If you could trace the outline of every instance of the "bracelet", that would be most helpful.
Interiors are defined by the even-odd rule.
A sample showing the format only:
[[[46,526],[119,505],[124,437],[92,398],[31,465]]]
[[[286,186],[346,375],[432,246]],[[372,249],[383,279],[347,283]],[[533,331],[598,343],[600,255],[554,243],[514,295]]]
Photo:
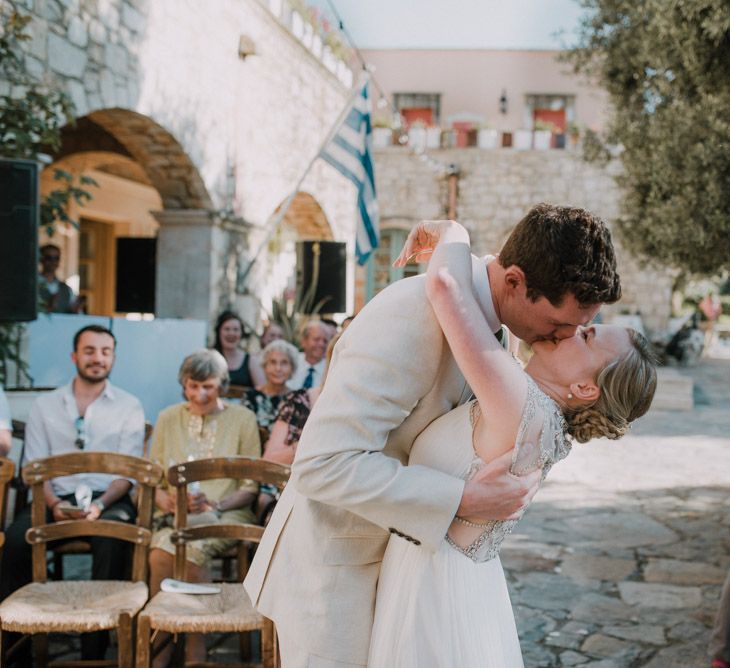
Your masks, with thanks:
[[[457,515],[454,518],[455,521],[463,525],[474,528],[485,528],[491,526],[491,523],[476,523],[463,518]]]
[[[214,512],[218,517],[219,519],[221,516],[223,511],[221,507],[220,501],[216,501],[213,508]]]

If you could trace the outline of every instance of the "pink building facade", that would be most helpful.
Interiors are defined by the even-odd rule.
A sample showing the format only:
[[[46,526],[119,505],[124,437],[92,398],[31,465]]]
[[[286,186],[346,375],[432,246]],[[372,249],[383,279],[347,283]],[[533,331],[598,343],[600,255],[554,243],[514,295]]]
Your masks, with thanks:
[[[520,129],[533,130],[536,120],[541,118],[563,132],[569,122],[598,131],[604,126],[607,103],[605,92],[573,74],[569,65],[558,61],[559,51],[537,50],[418,50],[385,49],[363,51],[364,59],[375,67],[374,76],[386,98],[394,100],[398,108],[407,110],[403,116],[425,121],[426,125],[439,125],[444,128],[488,125],[500,132],[514,132]],[[411,113],[409,109],[429,109],[433,109],[429,123],[428,114]],[[389,114],[389,108],[380,108],[377,113],[382,117]]]

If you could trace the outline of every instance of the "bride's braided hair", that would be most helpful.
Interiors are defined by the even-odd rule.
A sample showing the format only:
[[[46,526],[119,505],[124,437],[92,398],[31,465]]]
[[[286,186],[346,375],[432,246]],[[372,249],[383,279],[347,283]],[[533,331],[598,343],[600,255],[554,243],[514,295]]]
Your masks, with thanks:
[[[598,437],[617,439],[626,434],[630,427],[632,421],[646,413],[650,407],[655,391],[657,382],[656,371],[656,359],[647,340],[635,330],[627,329],[632,347],[627,353],[608,364],[599,374],[596,382],[600,390],[600,396],[592,405],[564,410],[564,416],[568,426],[568,434],[575,440],[582,443]]]

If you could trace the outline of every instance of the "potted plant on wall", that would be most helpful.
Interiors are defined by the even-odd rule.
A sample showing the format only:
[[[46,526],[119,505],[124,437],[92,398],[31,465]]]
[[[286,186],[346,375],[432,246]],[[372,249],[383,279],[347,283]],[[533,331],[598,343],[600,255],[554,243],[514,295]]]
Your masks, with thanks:
[[[408,133],[409,145],[416,150],[423,150],[426,148],[427,126],[425,122],[421,120],[416,120],[409,126]]]
[[[537,150],[548,150],[550,147],[554,128],[553,124],[538,119],[535,123],[534,128],[534,148]]]
[[[304,35],[305,17],[307,9],[306,3],[302,0],[287,0],[291,9],[291,30],[293,35],[298,39],[303,39]]]
[[[426,147],[429,149],[437,149],[441,147],[441,126],[428,126],[426,129]]]
[[[479,126],[477,132],[477,147],[483,149],[494,149],[498,147],[499,135],[496,129],[492,128],[487,122]]]
[[[383,148],[392,145],[393,141],[393,124],[391,120],[384,116],[376,116],[373,120],[373,148]]]

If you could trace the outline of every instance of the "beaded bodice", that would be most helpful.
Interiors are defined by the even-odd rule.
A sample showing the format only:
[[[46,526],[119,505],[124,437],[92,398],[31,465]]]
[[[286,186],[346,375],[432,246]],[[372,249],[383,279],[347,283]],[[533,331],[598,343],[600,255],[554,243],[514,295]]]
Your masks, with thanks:
[[[487,464],[476,454],[473,445],[473,430],[481,410],[475,400],[446,414],[434,422],[418,437],[412,449],[409,464],[422,464],[469,480]],[[568,455],[571,446],[565,435],[565,422],[556,404],[535,385],[529,376],[527,394],[516,442],[519,445],[532,438],[540,447],[536,449],[538,465],[543,469],[542,481],[554,463]],[[477,527],[466,527],[455,521],[450,528],[446,539],[450,546],[477,562],[488,561],[498,555],[502,542],[517,524],[517,520],[501,521],[494,520]],[[513,463],[518,450],[517,446],[513,452]]]

